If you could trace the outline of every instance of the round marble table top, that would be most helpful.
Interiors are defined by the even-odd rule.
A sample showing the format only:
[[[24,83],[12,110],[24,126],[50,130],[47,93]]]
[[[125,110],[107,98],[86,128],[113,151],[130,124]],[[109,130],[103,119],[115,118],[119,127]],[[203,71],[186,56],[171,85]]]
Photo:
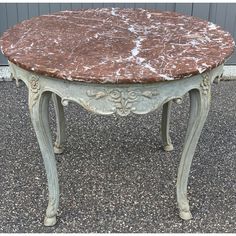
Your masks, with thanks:
[[[214,68],[223,63],[234,51],[234,41],[230,34],[214,24],[201,19],[172,12],[165,12],[154,10],[106,8],[71,11],[63,11],[48,15],[44,15],[21,22],[4,33],[0,40],[1,50],[8,60],[25,69],[40,74],[66,80],[96,83],[148,83],[185,78]]]

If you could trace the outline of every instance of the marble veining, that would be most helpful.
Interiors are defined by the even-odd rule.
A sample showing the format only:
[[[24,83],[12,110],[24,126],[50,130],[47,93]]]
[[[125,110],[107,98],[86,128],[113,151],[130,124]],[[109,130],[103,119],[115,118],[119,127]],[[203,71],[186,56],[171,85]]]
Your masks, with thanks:
[[[29,71],[33,71],[40,74],[66,80],[96,83],[149,83],[170,80],[174,80],[192,76],[214,68],[224,63],[233,53],[235,44],[231,35],[219,26],[201,19],[172,12],[164,12],[155,10],[107,8],[72,11],[63,11],[48,15],[44,15],[23,21],[6,31],[0,39],[1,51],[11,62]]]

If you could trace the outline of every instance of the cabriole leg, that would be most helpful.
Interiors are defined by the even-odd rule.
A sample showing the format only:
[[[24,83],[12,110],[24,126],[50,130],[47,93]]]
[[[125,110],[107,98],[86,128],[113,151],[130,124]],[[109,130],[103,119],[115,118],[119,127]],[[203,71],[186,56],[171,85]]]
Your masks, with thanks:
[[[185,141],[184,147],[178,171],[177,184],[177,197],[178,207],[180,211],[180,217],[185,220],[191,219],[192,217],[190,210],[189,203],[187,197],[187,186],[189,173],[192,160],[195,150],[198,141],[204,124],[209,110],[210,102],[210,89],[206,92],[207,91],[202,92],[196,89],[189,91],[190,99],[190,115]]]
[[[57,95],[58,94],[52,93],[52,98],[54,105],[55,112],[56,114],[57,132],[56,136],[56,140],[54,144],[54,153],[59,154],[63,153],[64,149],[65,135],[65,123],[64,110],[63,106],[61,102],[61,98]]]
[[[170,136],[169,135],[169,127],[170,119],[171,109],[172,101],[169,101],[163,105],[162,118],[161,129],[161,133],[163,145],[164,150],[167,151],[172,151],[173,149],[173,147]]]
[[[48,115],[49,102],[51,93],[45,92],[40,95],[37,90],[33,92],[30,92],[29,97],[29,105],[31,116],[32,121],[37,138],[43,158],[47,176],[49,195],[49,200],[45,218],[44,223],[45,226],[52,226],[56,224],[56,216],[59,203],[59,188],[56,164],[53,148],[52,139],[48,122]]]

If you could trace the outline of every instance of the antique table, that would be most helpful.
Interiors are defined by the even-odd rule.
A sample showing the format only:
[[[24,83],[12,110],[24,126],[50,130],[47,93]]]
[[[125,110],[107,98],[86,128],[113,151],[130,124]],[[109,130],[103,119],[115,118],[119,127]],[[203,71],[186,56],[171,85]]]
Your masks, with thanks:
[[[169,120],[171,101],[181,102],[182,96],[189,92],[190,98],[190,117],[184,146],[178,171],[177,184],[177,201],[181,219],[191,219],[191,215],[187,195],[187,182],[191,163],[198,140],[209,110],[211,93],[211,84],[215,78],[221,76],[224,62],[234,51],[234,41],[230,34],[220,27],[201,19],[171,12],[164,12],[153,10],[111,8],[113,9],[92,9],[73,11],[64,11],[49,15],[45,15],[26,20],[14,26],[4,33],[0,41],[1,49],[4,55],[8,58],[10,69],[15,79],[24,81],[29,91],[29,108],[31,117],[43,158],[47,175],[49,194],[49,201],[44,222],[47,227],[56,224],[56,216],[59,203],[59,186],[54,153],[62,153],[65,139],[65,125],[63,107],[70,101],[75,101],[89,111],[104,115],[115,114],[125,117],[131,113],[144,114],[163,106],[162,125],[161,131],[164,148],[167,152],[173,149],[169,133]],[[53,148],[53,144],[48,123],[48,104],[52,95],[57,116],[57,138]]]

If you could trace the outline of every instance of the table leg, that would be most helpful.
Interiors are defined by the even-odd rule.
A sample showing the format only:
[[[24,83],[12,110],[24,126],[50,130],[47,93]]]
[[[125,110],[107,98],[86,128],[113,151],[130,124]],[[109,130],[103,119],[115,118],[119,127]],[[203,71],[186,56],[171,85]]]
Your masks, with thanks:
[[[48,92],[44,92],[40,95],[34,96],[36,95],[30,91],[29,96],[29,106],[30,110],[31,118],[40,148],[44,162],[48,181],[49,199],[48,206],[46,212],[46,216],[44,222],[45,226],[52,226],[56,224],[56,216],[59,203],[59,188],[56,164],[53,148],[52,139],[48,122],[48,115],[49,101],[52,94]]]
[[[178,205],[180,212],[180,217],[185,220],[191,219],[192,217],[190,210],[189,203],[187,197],[187,185],[190,168],[195,149],[198,141],[209,110],[210,102],[210,87],[208,93],[204,93],[196,89],[189,91],[190,99],[190,116],[188,124],[187,132],[186,134],[184,147],[178,171],[177,184],[177,199]]]
[[[57,94],[53,93],[52,94],[52,98],[54,105],[55,112],[56,114],[57,132],[56,140],[54,144],[54,153],[59,154],[63,153],[64,149],[65,135],[65,124],[64,109],[62,103],[61,104],[61,99]]]
[[[167,151],[172,151],[173,149],[173,147],[170,136],[169,135],[169,127],[170,119],[171,109],[172,101],[169,101],[163,105],[162,118],[161,129],[161,133],[163,145],[164,150]]]

